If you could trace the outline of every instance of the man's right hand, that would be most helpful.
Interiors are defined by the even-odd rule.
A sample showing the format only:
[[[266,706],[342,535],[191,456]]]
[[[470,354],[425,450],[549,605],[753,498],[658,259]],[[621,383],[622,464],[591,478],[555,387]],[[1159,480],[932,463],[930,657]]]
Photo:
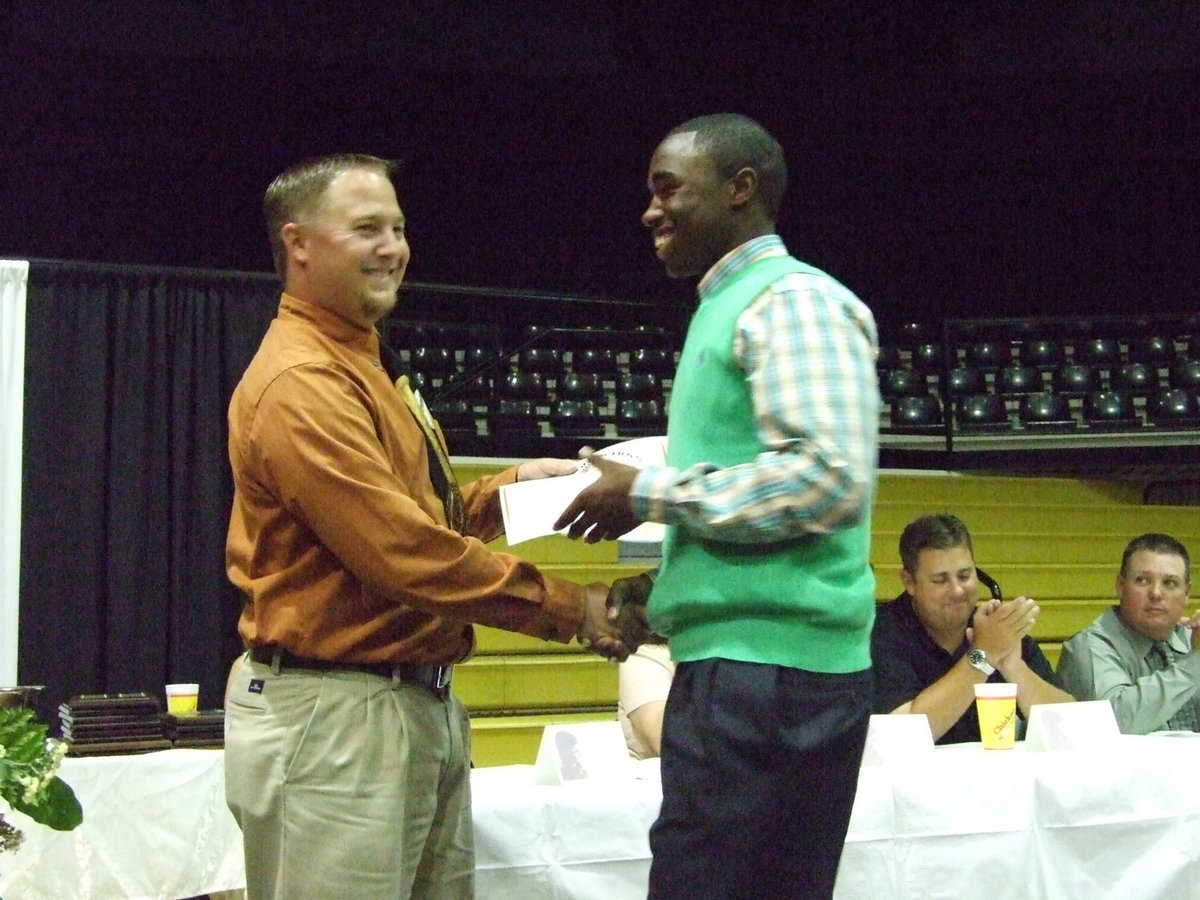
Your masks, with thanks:
[[[583,621],[577,633],[577,639],[582,646],[608,659],[622,663],[637,646],[630,647],[622,639],[619,629],[619,624],[610,616],[608,604],[609,587],[600,582],[595,582],[585,586],[585,600]]]
[[[647,639],[651,631],[646,615],[646,606],[654,581],[652,575],[645,574],[615,580],[608,593],[607,600],[608,613],[610,621],[614,622],[622,641],[632,653]]]

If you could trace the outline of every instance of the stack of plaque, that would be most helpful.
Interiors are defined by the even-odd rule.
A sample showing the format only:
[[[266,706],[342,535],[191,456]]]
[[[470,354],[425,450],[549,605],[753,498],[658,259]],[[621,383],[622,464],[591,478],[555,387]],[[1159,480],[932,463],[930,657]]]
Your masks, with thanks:
[[[160,705],[157,699],[145,693],[132,693],[79,695],[59,707],[60,723],[63,740],[68,743],[68,754],[73,756],[135,753],[171,748],[171,742],[165,738]]]
[[[163,718],[165,736],[177,748],[220,748],[224,746],[224,710],[216,709],[187,714],[175,714],[167,713]]]

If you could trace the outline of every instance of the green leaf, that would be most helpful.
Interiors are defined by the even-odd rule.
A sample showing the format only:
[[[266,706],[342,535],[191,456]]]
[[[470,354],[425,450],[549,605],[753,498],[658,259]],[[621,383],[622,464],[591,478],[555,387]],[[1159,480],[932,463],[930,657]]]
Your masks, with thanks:
[[[25,764],[34,762],[42,757],[44,750],[44,742],[47,731],[46,726],[36,721],[33,711],[25,708],[0,708],[0,743],[5,749],[5,757],[15,763]]]
[[[81,824],[83,817],[82,808],[72,788],[55,775],[43,790],[43,798],[38,804],[25,804],[19,797],[10,801],[13,808],[27,815],[36,822],[60,831],[69,831]]]

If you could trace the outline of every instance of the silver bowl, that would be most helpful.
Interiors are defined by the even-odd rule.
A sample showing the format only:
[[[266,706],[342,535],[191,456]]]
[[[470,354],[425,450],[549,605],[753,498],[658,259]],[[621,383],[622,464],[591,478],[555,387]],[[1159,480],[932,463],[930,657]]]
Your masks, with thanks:
[[[19,686],[0,688],[0,708],[32,708],[37,699],[39,693],[44,689],[44,685],[32,685],[30,686]]]

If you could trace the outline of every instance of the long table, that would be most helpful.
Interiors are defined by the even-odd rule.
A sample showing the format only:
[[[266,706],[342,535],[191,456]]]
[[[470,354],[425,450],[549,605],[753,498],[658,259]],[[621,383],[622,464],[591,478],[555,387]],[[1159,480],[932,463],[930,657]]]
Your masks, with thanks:
[[[53,832],[18,813],[6,812],[6,816],[25,832],[25,840],[17,853],[0,855],[0,896],[8,900],[70,900],[74,898],[183,898],[245,888],[240,830],[224,802],[223,751],[206,749],[175,749],[144,754],[65,758],[58,774],[73,788],[83,807],[84,823],[72,832]]]
[[[1124,900],[1200,900],[1200,736],[1125,736],[1095,751],[984,751],[977,743],[940,748],[899,762],[864,766],[835,893],[839,900],[887,898],[1120,898]],[[85,823],[73,833],[53,833],[13,813],[10,818],[26,827],[26,843],[17,853],[0,856],[0,895],[7,900],[68,900],[72,898],[179,898],[240,889],[244,884],[240,835],[223,802],[223,754],[213,750],[173,750],[136,756],[66,759],[61,773],[84,803]],[[475,769],[472,778],[477,857],[477,887],[480,900],[645,898],[649,860],[647,832],[662,798],[655,762],[631,764],[627,778],[535,785],[533,766]]]

